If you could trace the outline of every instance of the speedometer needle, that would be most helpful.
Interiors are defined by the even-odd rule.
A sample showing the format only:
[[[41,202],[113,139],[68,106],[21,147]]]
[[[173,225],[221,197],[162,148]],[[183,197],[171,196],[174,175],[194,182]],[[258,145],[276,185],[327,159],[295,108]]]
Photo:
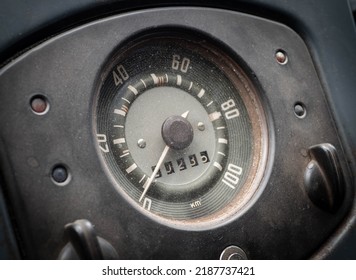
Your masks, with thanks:
[[[145,196],[150,187],[164,160],[170,148],[168,145],[166,145],[162,153],[154,170],[152,174],[149,178],[146,184],[143,192],[139,200],[140,203],[142,200]],[[181,117],[186,118],[188,117],[189,111],[187,111],[181,115]]]

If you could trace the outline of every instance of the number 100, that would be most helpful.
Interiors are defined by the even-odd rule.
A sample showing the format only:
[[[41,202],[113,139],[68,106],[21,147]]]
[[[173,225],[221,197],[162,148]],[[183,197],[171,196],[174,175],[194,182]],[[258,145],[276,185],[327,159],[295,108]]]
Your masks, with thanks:
[[[236,165],[230,163],[228,166],[227,170],[224,175],[224,177],[222,180],[222,182],[226,184],[229,187],[233,189],[235,189],[238,183],[240,178],[239,177],[242,173],[242,168]]]

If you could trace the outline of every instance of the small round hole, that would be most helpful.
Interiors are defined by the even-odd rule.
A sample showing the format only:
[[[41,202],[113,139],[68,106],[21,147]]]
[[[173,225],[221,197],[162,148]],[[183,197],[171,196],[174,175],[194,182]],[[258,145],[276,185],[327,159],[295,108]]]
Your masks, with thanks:
[[[305,117],[307,112],[306,113],[306,108],[304,104],[300,102],[299,102],[294,105],[294,112],[296,116],[296,117],[301,119]]]
[[[58,185],[62,186],[66,185],[70,181],[71,177],[70,173],[67,167],[61,164],[57,165],[55,165],[52,170],[51,175],[53,182]]]
[[[36,95],[32,97],[30,101],[30,105],[33,112],[34,113],[38,115],[42,115],[46,114],[49,110],[49,103],[46,97],[42,95]]]
[[[276,59],[279,64],[284,65],[288,63],[288,57],[285,51],[283,50],[277,50],[275,54],[275,57]]]

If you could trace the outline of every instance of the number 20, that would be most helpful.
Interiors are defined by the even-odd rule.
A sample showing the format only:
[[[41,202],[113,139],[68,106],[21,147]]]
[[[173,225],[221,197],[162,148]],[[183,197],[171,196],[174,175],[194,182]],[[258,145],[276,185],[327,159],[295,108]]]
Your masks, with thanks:
[[[99,147],[102,151],[106,153],[109,152],[109,148],[107,142],[107,138],[105,134],[97,134],[97,140],[99,144]]]

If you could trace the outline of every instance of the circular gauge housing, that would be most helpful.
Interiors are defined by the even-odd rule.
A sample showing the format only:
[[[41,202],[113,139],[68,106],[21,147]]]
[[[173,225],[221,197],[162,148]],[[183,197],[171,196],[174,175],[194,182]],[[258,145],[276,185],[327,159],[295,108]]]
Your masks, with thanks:
[[[205,40],[176,35],[172,36],[163,33],[155,36],[143,36],[124,45],[120,49],[107,63],[101,75],[95,102],[95,116],[96,134],[100,153],[119,193],[125,197],[135,207],[151,218],[172,226],[184,225],[199,228],[204,224],[213,226],[237,214],[255,194],[263,177],[267,159],[268,135],[265,113],[256,88],[244,69],[223,51]]]

